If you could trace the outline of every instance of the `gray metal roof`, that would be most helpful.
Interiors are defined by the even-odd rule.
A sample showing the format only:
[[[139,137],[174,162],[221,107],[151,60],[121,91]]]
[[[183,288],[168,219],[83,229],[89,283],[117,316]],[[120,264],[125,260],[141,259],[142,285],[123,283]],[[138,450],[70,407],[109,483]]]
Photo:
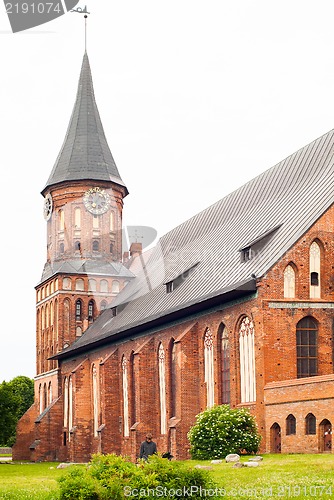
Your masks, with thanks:
[[[67,181],[89,180],[104,181],[111,181],[124,187],[127,195],[127,190],[121,178],[107,142],[96,103],[90,67],[87,53],[84,53],[76,100],[66,135],[65,139],[57,159],[42,194],[46,192],[49,187]]]
[[[106,309],[81,338],[61,353],[59,357],[68,356],[78,351],[87,350],[102,342],[108,342],[131,333],[135,327],[148,328],[158,318],[164,321],[177,311],[185,317],[191,306],[208,304],[213,297],[222,304],[232,296],[233,291],[240,294],[251,293],[255,288],[255,277],[260,278],[280,259],[334,202],[334,131],[332,130],[303,148],[163,236],[138,275],[116,298],[111,307],[119,306],[116,318],[111,309]],[[241,262],[240,251],[251,242],[257,244],[257,251],[251,259],[245,262]],[[193,271],[170,293],[166,293],[166,283],[173,280],[193,266]],[[261,249],[261,237],[265,245]]]
[[[103,260],[75,259],[71,259],[69,260],[60,260],[51,263],[47,262],[44,267],[40,283],[44,282],[57,274],[83,275],[106,276],[119,277],[131,279],[134,277],[134,274],[122,264],[118,262],[111,263]]]

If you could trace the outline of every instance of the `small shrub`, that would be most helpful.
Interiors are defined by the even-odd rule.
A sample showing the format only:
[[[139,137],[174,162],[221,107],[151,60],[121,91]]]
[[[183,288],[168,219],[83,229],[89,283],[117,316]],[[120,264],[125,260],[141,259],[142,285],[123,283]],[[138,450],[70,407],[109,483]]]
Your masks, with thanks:
[[[196,417],[196,424],[189,430],[188,437],[191,446],[190,451],[192,458],[202,460],[223,458],[230,453],[240,453],[244,450],[247,453],[257,453],[261,438],[258,432],[255,420],[246,409],[232,409],[227,405],[220,405],[204,411]]]
[[[216,486],[207,471],[191,468],[177,462],[172,462],[157,455],[151,456],[147,462],[141,461],[135,465],[125,458],[113,454],[109,455],[95,455],[88,466],[71,468],[59,481],[60,485],[60,500],[120,500],[135,498],[139,499],[151,496],[189,498],[189,488],[192,488],[190,497],[194,500],[202,498],[204,490],[211,490],[210,498],[215,498],[212,492]]]

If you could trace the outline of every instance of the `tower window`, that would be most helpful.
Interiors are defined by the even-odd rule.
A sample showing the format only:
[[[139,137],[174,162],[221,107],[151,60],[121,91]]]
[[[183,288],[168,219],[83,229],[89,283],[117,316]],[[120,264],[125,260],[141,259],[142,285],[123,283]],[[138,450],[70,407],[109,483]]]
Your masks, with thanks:
[[[78,241],[76,241],[75,244],[75,251],[80,251],[81,249],[81,243]]]
[[[60,243],[59,249],[60,253],[60,254],[64,254],[64,243]]]
[[[81,321],[82,317],[82,304],[81,300],[77,300],[76,303],[76,319],[77,321]]]
[[[94,302],[92,299],[90,302],[89,300],[88,309],[88,319],[89,321],[93,321],[94,317]]]
[[[93,242],[93,250],[94,252],[98,252],[99,250],[99,241],[95,240]]]
[[[110,253],[113,254],[114,250],[114,246],[112,242],[110,244]]]

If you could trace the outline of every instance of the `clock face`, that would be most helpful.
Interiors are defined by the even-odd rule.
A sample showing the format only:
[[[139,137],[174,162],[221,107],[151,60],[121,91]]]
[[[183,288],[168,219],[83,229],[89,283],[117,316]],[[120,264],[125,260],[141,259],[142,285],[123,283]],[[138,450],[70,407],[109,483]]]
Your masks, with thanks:
[[[110,198],[109,194],[105,192],[105,190],[98,187],[93,187],[95,188],[91,188],[84,194],[83,201],[85,208],[91,213],[95,215],[99,215],[105,213],[109,209],[110,205]]]
[[[44,206],[43,211],[45,220],[47,220],[48,221],[51,217],[53,205],[52,198],[50,194],[47,194],[44,201]]]

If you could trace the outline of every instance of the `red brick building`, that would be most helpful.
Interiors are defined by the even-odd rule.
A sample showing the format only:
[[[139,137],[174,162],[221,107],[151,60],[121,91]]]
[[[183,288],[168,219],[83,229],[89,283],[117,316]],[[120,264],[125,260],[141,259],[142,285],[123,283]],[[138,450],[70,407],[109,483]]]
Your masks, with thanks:
[[[334,340],[334,193],[334,131],[329,132],[162,237],[154,249],[141,255],[139,244],[133,244],[130,259],[122,262],[122,218],[123,200],[128,193],[116,166],[107,143],[95,101],[88,59],[85,53],[80,77],[77,98],[63,146],[43,192],[47,225],[47,259],[41,280],[37,287],[37,374],[35,380],[35,403],[19,422],[17,440],[13,452],[14,459],[87,461],[94,452],[115,452],[137,458],[141,441],[148,431],[152,432],[161,452],[169,451],[178,459],[188,458],[187,433],[199,412],[215,404],[229,404],[233,407],[247,407],[255,416],[262,436],[262,452],[331,452],[334,415]]]

